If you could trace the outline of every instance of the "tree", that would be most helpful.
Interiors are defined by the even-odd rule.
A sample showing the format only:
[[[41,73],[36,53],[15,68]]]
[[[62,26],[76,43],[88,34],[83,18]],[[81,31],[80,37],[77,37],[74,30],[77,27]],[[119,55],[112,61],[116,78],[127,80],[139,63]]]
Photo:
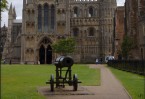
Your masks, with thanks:
[[[3,10],[8,10],[8,4],[7,0],[1,0],[0,4],[1,12],[5,11]]]
[[[123,56],[126,60],[128,57],[129,53],[133,48],[134,46],[133,41],[130,37],[126,36],[125,36],[123,40],[122,47],[121,45],[122,53]]]
[[[54,52],[64,55],[67,55],[69,53],[73,53],[75,49],[75,40],[72,38],[64,38],[66,39],[61,39],[59,40],[53,44],[52,43],[52,48]]]

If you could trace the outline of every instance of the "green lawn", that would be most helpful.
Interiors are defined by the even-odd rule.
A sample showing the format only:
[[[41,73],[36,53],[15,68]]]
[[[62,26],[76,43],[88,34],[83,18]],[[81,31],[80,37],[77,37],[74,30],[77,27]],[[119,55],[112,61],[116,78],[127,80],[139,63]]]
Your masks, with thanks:
[[[41,86],[50,86],[45,84],[45,82],[50,78],[50,74],[55,74],[55,66],[51,65],[2,65],[1,70],[1,98],[4,99],[43,99],[45,98],[37,93],[37,88]],[[80,85],[100,85],[100,70],[98,69],[90,69],[88,66],[79,64],[75,64],[72,68],[73,72],[73,74],[75,73],[77,74],[80,81],[82,81],[82,84]]]
[[[134,99],[145,99],[144,96],[145,92],[145,88],[144,84],[145,82],[144,81],[144,77],[139,75],[128,72],[123,71],[115,69],[110,67],[110,69],[116,77],[120,80],[123,85],[127,90],[132,97]]]

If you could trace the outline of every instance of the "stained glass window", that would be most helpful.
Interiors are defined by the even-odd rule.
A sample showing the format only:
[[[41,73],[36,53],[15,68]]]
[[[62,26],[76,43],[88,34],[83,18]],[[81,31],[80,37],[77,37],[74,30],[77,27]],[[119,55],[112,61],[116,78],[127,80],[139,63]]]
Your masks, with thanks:
[[[40,4],[38,7],[38,31],[41,32],[42,30],[42,8]]]
[[[48,32],[48,26],[49,24],[48,25],[49,17],[49,10],[48,12],[49,7],[46,3],[44,6],[44,32]]]
[[[94,12],[93,7],[89,7],[89,17],[93,17],[94,16]]]
[[[55,21],[55,8],[53,4],[51,7],[51,29],[54,29]]]

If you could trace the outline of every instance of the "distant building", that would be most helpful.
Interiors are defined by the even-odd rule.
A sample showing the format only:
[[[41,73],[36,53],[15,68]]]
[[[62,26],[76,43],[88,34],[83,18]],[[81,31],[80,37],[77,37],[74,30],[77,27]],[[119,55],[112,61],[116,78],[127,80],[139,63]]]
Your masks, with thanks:
[[[120,6],[118,7],[117,8],[115,14],[115,18],[116,22],[115,20],[116,25],[115,30],[116,30],[115,33],[115,58],[118,59],[118,55],[122,54],[121,53],[121,47],[123,40],[123,38],[125,33],[124,29],[125,30],[124,26],[124,22],[125,10],[124,6]]]
[[[143,0],[126,0],[125,5],[125,20],[126,18],[125,23],[126,21],[125,27],[125,31],[126,35],[127,35],[133,39],[134,48],[131,50],[129,58],[132,59],[140,59],[145,58],[145,1]]]
[[[23,0],[23,16],[21,20],[16,19],[15,7],[13,9],[11,4],[9,11],[8,30],[8,40],[6,44],[6,48],[4,54],[5,54],[5,58],[12,61],[12,63],[21,63],[36,64],[40,61],[40,64],[51,64],[58,55],[52,51],[51,44],[52,44],[63,37],[67,38],[68,37],[74,37],[77,43],[75,51],[71,56],[72,56],[75,62],[80,63],[95,63],[96,58],[103,57],[112,53],[113,27],[113,20],[114,12],[117,6],[116,0],[55,0],[59,2],[56,2],[53,0]]]
[[[143,57],[145,60],[145,1],[143,0],[138,0],[138,26],[139,38],[139,42],[140,56],[141,60]]]
[[[22,25],[22,20],[20,19],[16,19],[16,13],[15,8],[12,7],[12,3],[10,6],[10,8],[8,14],[8,29],[7,38],[5,44],[3,53],[3,57],[6,61],[6,63],[10,63],[8,62],[12,61],[12,63],[20,63],[21,57],[21,41]]]
[[[131,38],[133,39],[133,48],[130,52],[128,58],[131,59],[140,59],[140,54],[139,43],[139,39],[138,24],[138,7],[137,3],[138,5],[138,0],[126,0],[125,3],[125,34]]]

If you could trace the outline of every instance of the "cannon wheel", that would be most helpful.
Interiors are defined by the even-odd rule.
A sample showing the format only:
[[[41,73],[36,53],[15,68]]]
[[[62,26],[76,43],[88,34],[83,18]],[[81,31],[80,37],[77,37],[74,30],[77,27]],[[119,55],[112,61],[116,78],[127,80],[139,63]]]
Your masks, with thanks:
[[[55,75],[51,74],[50,81],[50,85],[51,91],[54,91],[54,76]]]
[[[76,91],[77,91],[78,85],[78,81],[77,74],[74,74],[73,77],[73,90]]]

